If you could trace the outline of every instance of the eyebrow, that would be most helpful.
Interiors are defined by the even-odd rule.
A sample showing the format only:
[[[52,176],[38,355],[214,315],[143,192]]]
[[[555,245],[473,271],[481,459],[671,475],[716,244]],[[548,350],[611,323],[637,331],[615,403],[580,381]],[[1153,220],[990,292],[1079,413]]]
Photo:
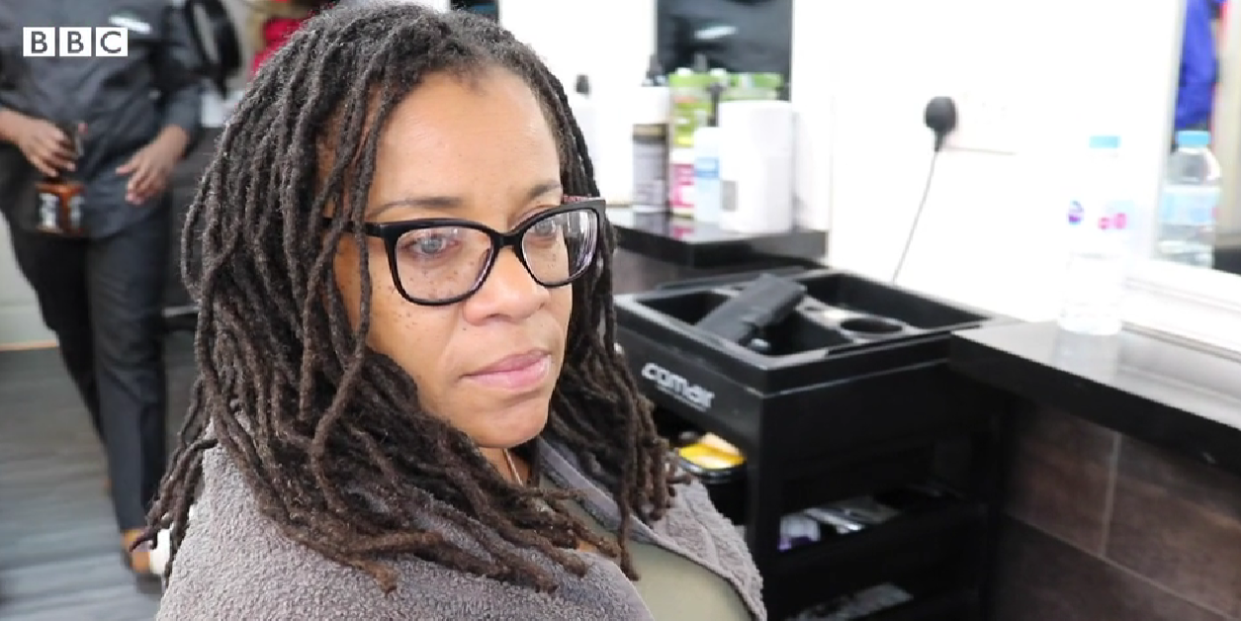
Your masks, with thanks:
[[[398,207],[415,207],[439,209],[446,209],[459,207],[464,203],[464,199],[458,196],[440,195],[406,197],[386,202],[378,206],[370,216],[374,217],[391,208]],[[562,190],[562,184],[557,180],[548,180],[536,184],[527,191],[523,200],[530,201],[554,192]]]

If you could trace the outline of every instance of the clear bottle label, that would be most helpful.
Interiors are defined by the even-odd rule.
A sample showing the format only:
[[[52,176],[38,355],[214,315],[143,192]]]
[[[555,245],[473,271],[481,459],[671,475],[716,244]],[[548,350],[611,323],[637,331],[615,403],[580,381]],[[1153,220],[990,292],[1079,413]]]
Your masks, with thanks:
[[[718,158],[712,157],[700,157],[695,159],[694,166],[694,174],[697,179],[704,179],[713,180],[719,178],[719,162]]]
[[[1075,200],[1070,202],[1067,214],[1067,221],[1072,228],[1080,230],[1095,229],[1102,231],[1111,231],[1120,232],[1128,229],[1131,223],[1133,207],[1130,201],[1119,200],[1101,201]]]
[[[722,210],[723,197],[719,172],[718,158],[712,157],[697,157],[694,163],[694,217],[702,221],[711,222],[717,220]]]
[[[633,177],[634,181],[633,194],[633,208],[641,210],[667,210],[667,163],[668,153],[666,127],[640,125],[635,127],[633,142]]]
[[[82,227],[82,222],[83,214],[82,210],[84,199],[81,195],[75,195],[70,199],[69,208],[69,227],[71,231],[79,231]]]
[[[737,185],[735,181],[727,180],[721,180],[721,211],[730,213],[735,212],[737,207]]]
[[[1111,254],[1124,252],[1123,242],[1133,223],[1134,204],[1130,201],[1117,199],[1096,201],[1081,199],[1071,201],[1066,216],[1074,252],[1098,253],[1102,252]]]
[[[55,231],[59,229],[58,217],[59,215],[59,197],[53,193],[44,192],[39,194],[39,228],[49,231]]]
[[[694,184],[695,168],[693,163],[674,163],[670,164],[670,203],[674,212],[689,213],[694,204]]]
[[[1210,227],[1214,224],[1216,211],[1220,198],[1220,188],[1205,186],[1179,186],[1173,185],[1166,188],[1163,193],[1159,213],[1160,224],[1180,226]]]

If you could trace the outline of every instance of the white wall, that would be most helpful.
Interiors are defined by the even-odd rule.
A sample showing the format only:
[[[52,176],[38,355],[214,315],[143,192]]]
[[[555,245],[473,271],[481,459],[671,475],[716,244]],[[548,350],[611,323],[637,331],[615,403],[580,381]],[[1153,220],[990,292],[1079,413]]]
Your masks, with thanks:
[[[1010,155],[948,150],[941,155],[929,201],[899,284],[1021,319],[1040,320],[1054,317],[1058,304],[1058,282],[1066,251],[1060,240],[1066,201],[1059,187],[1067,157],[1084,142],[1087,131],[1120,132],[1142,210],[1152,210],[1165,157],[1182,8],[1180,0],[1046,0],[1032,3],[1009,0],[898,0],[894,2],[840,2],[797,0],[794,6],[793,96],[800,99],[808,88],[814,106],[798,105],[815,126],[807,136],[821,156],[812,171],[819,209],[831,208],[830,263],[881,278],[891,278],[921,194],[931,154],[930,132],[923,124],[923,107],[932,96],[948,95],[968,100],[960,111],[962,128],[978,117],[972,105],[1002,106],[1016,132]]]
[[[884,278],[892,276],[922,189],[930,156],[930,133],[922,124],[923,107],[930,97],[945,94],[962,99],[961,126],[969,126],[976,102],[1009,107],[1008,120],[1019,129],[1009,155],[947,150],[941,157],[932,190],[900,284],[1026,320],[1048,319],[1055,314],[1064,248],[1059,240],[1065,200],[1058,187],[1066,158],[1090,130],[1121,132],[1144,209],[1152,209],[1165,154],[1181,19],[1182,0],[1041,0],[898,0],[894,2],[794,1],[793,86],[812,160],[802,157],[800,195],[811,204],[810,222],[832,222],[828,261],[837,266]],[[607,128],[600,160],[605,193],[623,193],[629,177],[627,93],[643,74],[654,45],[654,0],[500,0],[501,21],[536,49],[564,82],[580,72],[590,74]],[[0,240],[0,343],[48,338],[38,322],[31,295],[17,276],[4,237]]]
[[[520,39],[533,47],[567,88],[571,88],[576,75],[585,73],[590,78],[599,117],[601,153],[591,153],[599,171],[598,181],[605,196],[625,201],[630,193],[632,173],[631,126],[628,104],[633,89],[641,83],[655,47],[655,0],[499,0],[500,22]]]
[[[892,277],[925,182],[931,151],[930,132],[923,126],[923,107],[932,96],[949,95],[958,100],[963,131],[979,121],[982,107],[1003,109],[1006,154],[950,149],[941,154],[930,196],[899,284],[1030,321],[1052,318],[1058,306],[1058,285],[1066,251],[1060,237],[1067,198],[1061,185],[1070,168],[1069,159],[1092,131],[1121,133],[1141,210],[1152,211],[1166,150],[1183,0],[1041,0],[898,0],[894,2],[848,2],[795,0],[792,84],[802,129],[799,151],[799,200],[807,206],[801,222],[831,229],[828,260],[834,265],[882,278]],[[600,158],[605,193],[616,193],[629,174],[625,93],[642,74],[654,40],[654,0],[501,0],[502,23],[538,50],[563,81],[588,72],[611,127]]]
[[[571,86],[575,75],[586,72],[599,89],[630,89],[640,84],[645,74],[650,56],[655,50],[655,0],[627,0],[620,2],[613,0],[499,0],[501,23],[521,40],[533,46],[556,75]]]

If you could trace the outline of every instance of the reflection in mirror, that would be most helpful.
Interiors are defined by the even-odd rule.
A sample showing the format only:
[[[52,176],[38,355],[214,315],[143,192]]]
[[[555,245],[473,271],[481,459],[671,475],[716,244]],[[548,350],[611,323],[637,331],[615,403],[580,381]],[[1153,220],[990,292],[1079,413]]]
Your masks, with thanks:
[[[499,19],[499,10],[497,0],[452,0],[451,7],[454,10],[463,10],[482,14],[497,20]]]
[[[1228,9],[1228,0],[1185,0],[1185,14],[1170,158],[1166,167],[1157,225],[1154,256],[1158,259],[1192,266],[1241,274],[1241,204],[1236,200],[1241,179],[1241,109],[1241,74],[1226,69],[1237,66],[1235,61],[1241,29],[1233,26],[1241,14]]]
[[[788,82],[791,60],[791,34],[792,0],[657,0],[656,32],[658,61],[666,72],[693,66],[697,55],[702,54],[710,69],[723,69],[733,73],[778,73]]]

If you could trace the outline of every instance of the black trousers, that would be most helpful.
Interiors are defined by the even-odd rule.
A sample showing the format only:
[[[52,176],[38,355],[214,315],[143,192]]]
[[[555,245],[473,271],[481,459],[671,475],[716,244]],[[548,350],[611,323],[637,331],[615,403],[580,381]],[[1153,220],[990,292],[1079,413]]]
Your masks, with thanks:
[[[18,266],[36,293],[44,323],[58,336],[62,358],[86,405],[95,428],[105,448],[114,513],[121,531],[145,527],[147,512],[166,466],[167,385],[163,357],[162,300],[168,266],[171,210],[168,200],[137,209],[154,209],[157,213],[110,237],[99,239],[68,239],[25,230],[10,221],[11,239]]]

